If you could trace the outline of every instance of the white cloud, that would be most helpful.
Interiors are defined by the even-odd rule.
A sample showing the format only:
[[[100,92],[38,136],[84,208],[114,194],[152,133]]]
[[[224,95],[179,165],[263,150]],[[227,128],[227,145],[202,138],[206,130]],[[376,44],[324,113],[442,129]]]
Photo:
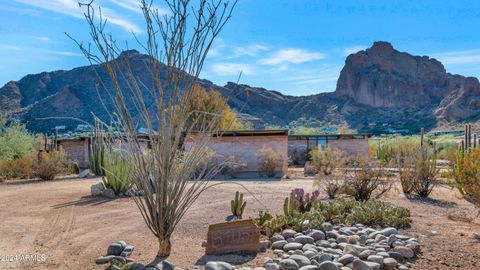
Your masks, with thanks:
[[[471,50],[455,51],[432,54],[431,57],[435,58],[441,62],[446,65],[458,65],[469,64],[480,63],[480,49],[473,49]]]
[[[84,11],[85,7],[80,7],[77,0],[34,0],[36,1],[28,0],[13,0],[23,4],[50,11],[81,19],[85,18],[84,17]],[[129,32],[140,33],[141,29],[134,23],[130,21],[119,15],[111,9],[102,7],[102,17],[112,24],[120,27]],[[98,5],[94,5],[96,16],[98,16]]]
[[[362,50],[364,50],[369,47],[367,46],[354,46],[346,48],[343,51],[343,56],[347,56],[351,54],[356,53]]]
[[[16,45],[6,44],[0,44],[0,49],[5,50],[21,51],[25,49],[24,48],[20,46]]]
[[[242,47],[238,47],[234,48],[233,52],[233,56],[230,58],[234,58],[244,56],[256,56],[259,52],[268,50],[269,49],[267,46],[258,44],[253,44],[246,46]]]
[[[50,41],[51,39],[47,37],[43,37],[39,36],[37,37],[33,37],[34,39],[42,41]]]
[[[211,69],[212,73],[219,76],[226,76],[239,75],[241,71],[243,75],[251,75],[255,73],[255,69],[252,65],[240,63],[214,63],[216,64],[212,64]]]
[[[109,0],[109,2],[125,9],[141,14],[143,14],[143,12],[141,8],[141,1],[139,0]],[[168,10],[152,5],[152,9],[158,11],[159,15],[164,15],[168,14]]]
[[[287,63],[292,63],[296,64],[318,60],[325,58],[325,54],[318,52],[312,52],[301,49],[282,49],[279,50],[269,57],[262,59],[260,63],[267,65],[275,65]]]

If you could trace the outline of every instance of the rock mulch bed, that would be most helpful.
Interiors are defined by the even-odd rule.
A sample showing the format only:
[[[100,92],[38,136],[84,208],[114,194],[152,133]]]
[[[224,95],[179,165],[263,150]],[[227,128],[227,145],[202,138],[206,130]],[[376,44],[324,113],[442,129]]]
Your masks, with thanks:
[[[334,226],[328,222],[324,224],[325,231],[319,230],[309,230],[302,232],[287,229],[278,234],[274,234],[270,239],[271,247],[276,258],[265,257],[263,267],[256,267],[252,270],[408,270],[411,265],[411,261],[420,250],[420,245],[417,239],[399,234],[397,229],[391,227],[378,230],[359,224],[352,226]],[[119,270],[118,265],[126,265],[125,270],[153,270],[157,269],[170,270],[181,270],[166,260],[161,267],[146,267],[142,264],[134,262],[129,256],[133,251],[133,246],[129,245],[122,241],[118,241],[108,246],[107,255],[96,259],[97,264],[110,264],[105,270]],[[205,270],[251,270],[253,268],[245,267],[238,268],[228,263],[219,261],[210,261],[205,266]],[[201,266],[194,266],[192,270],[200,270]]]
[[[392,270],[396,269],[403,270],[408,270],[411,265],[411,260],[421,248],[417,239],[402,235],[394,228],[388,228],[377,230],[358,224],[350,227],[344,226],[334,226],[329,223],[324,223],[325,232],[320,230],[311,230],[300,232],[288,229],[279,234],[273,235],[270,240],[275,258],[265,257],[264,266],[255,268],[253,270]],[[204,270],[232,270],[236,267],[223,262],[208,262]],[[252,268],[243,267],[239,270],[252,270]]]

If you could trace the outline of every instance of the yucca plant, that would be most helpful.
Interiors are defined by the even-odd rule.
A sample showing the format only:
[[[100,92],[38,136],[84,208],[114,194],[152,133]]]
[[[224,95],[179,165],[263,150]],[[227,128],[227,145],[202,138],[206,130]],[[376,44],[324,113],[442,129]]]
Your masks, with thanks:
[[[231,209],[232,215],[228,216],[226,220],[229,221],[242,219],[242,216],[246,206],[247,202],[243,200],[243,194],[238,191],[237,191],[233,200],[231,200]]]

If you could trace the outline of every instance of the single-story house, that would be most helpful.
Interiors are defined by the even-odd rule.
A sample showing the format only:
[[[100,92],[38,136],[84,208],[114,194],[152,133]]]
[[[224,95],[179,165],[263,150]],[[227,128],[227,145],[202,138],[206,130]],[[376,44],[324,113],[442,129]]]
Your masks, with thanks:
[[[286,174],[288,167],[288,130],[253,130],[231,131],[221,131],[211,137],[210,148],[214,153],[222,158],[233,162],[238,165],[238,171],[233,175],[219,175],[218,178],[230,177],[232,176],[242,178],[253,178],[262,177],[261,163],[263,154],[268,150],[275,152],[277,157],[275,172],[275,177],[281,177]],[[186,138],[184,144],[184,149],[187,151],[195,135],[190,138]]]

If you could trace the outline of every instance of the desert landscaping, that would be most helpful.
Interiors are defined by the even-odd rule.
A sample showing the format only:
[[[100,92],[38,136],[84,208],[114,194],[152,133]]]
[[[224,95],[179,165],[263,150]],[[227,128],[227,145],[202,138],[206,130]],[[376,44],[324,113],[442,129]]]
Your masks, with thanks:
[[[152,0],[32,1],[18,0],[0,4],[0,84],[0,137],[0,270],[18,269],[27,270],[368,270],[480,270],[480,83],[477,77],[480,54],[471,25],[477,25],[479,5],[417,2],[328,1]],[[250,86],[246,82],[284,89],[279,91]]]
[[[104,269],[95,264],[95,258],[104,253],[111,242],[123,240],[136,246],[132,257],[139,261],[149,261],[155,254],[157,245],[141,218],[132,200],[128,198],[110,199],[90,196],[90,186],[101,181],[99,178],[81,179],[71,177],[53,182],[28,181],[26,183],[10,181],[0,184],[0,193],[3,203],[1,210],[0,232],[2,236],[0,243],[0,251],[14,254],[25,253],[46,254],[45,262],[32,264],[13,262],[1,262],[2,269]],[[398,186],[385,197],[385,201],[411,209],[412,227],[399,232],[420,239],[421,250],[411,262],[413,269],[474,269],[480,266],[480,248],[478,236],[480,229],[480,222],[478,218],[471,221],[465,221],[461,219],[449,219],[448,215],[464,213],[468,215],[474,213],[474,207],[460,199],[457,191],[443,187],[436,189],[429,200],[410,200],[404,197]],[[230,255],[220,256],[205,256],[205,250],[201,245],[206,236],[208,225],[217,222],[222,222],[229,213],[229,201],[238,186],[230,184],[224,184],[211,189],[204,193],[190,210],[179,226],[172,239],[174,248],[169,259],[181,268],[190,269],[195,265],[203,265],[208,261],[220,260],[229,262],[238,267],[246,266],[251,267],[263,266],[265,257],[275,257],[271,251],[251,256]],[[248,195],[244,195],[248,205],[244,216],[254,216],[258,210],[266,209],[280,214],[283,200],[291,189],[300,187],[310,191],[314,182],[310,179],[292,179],[294,180],[259,182],[241,182],[266,206],[261,204]]]

